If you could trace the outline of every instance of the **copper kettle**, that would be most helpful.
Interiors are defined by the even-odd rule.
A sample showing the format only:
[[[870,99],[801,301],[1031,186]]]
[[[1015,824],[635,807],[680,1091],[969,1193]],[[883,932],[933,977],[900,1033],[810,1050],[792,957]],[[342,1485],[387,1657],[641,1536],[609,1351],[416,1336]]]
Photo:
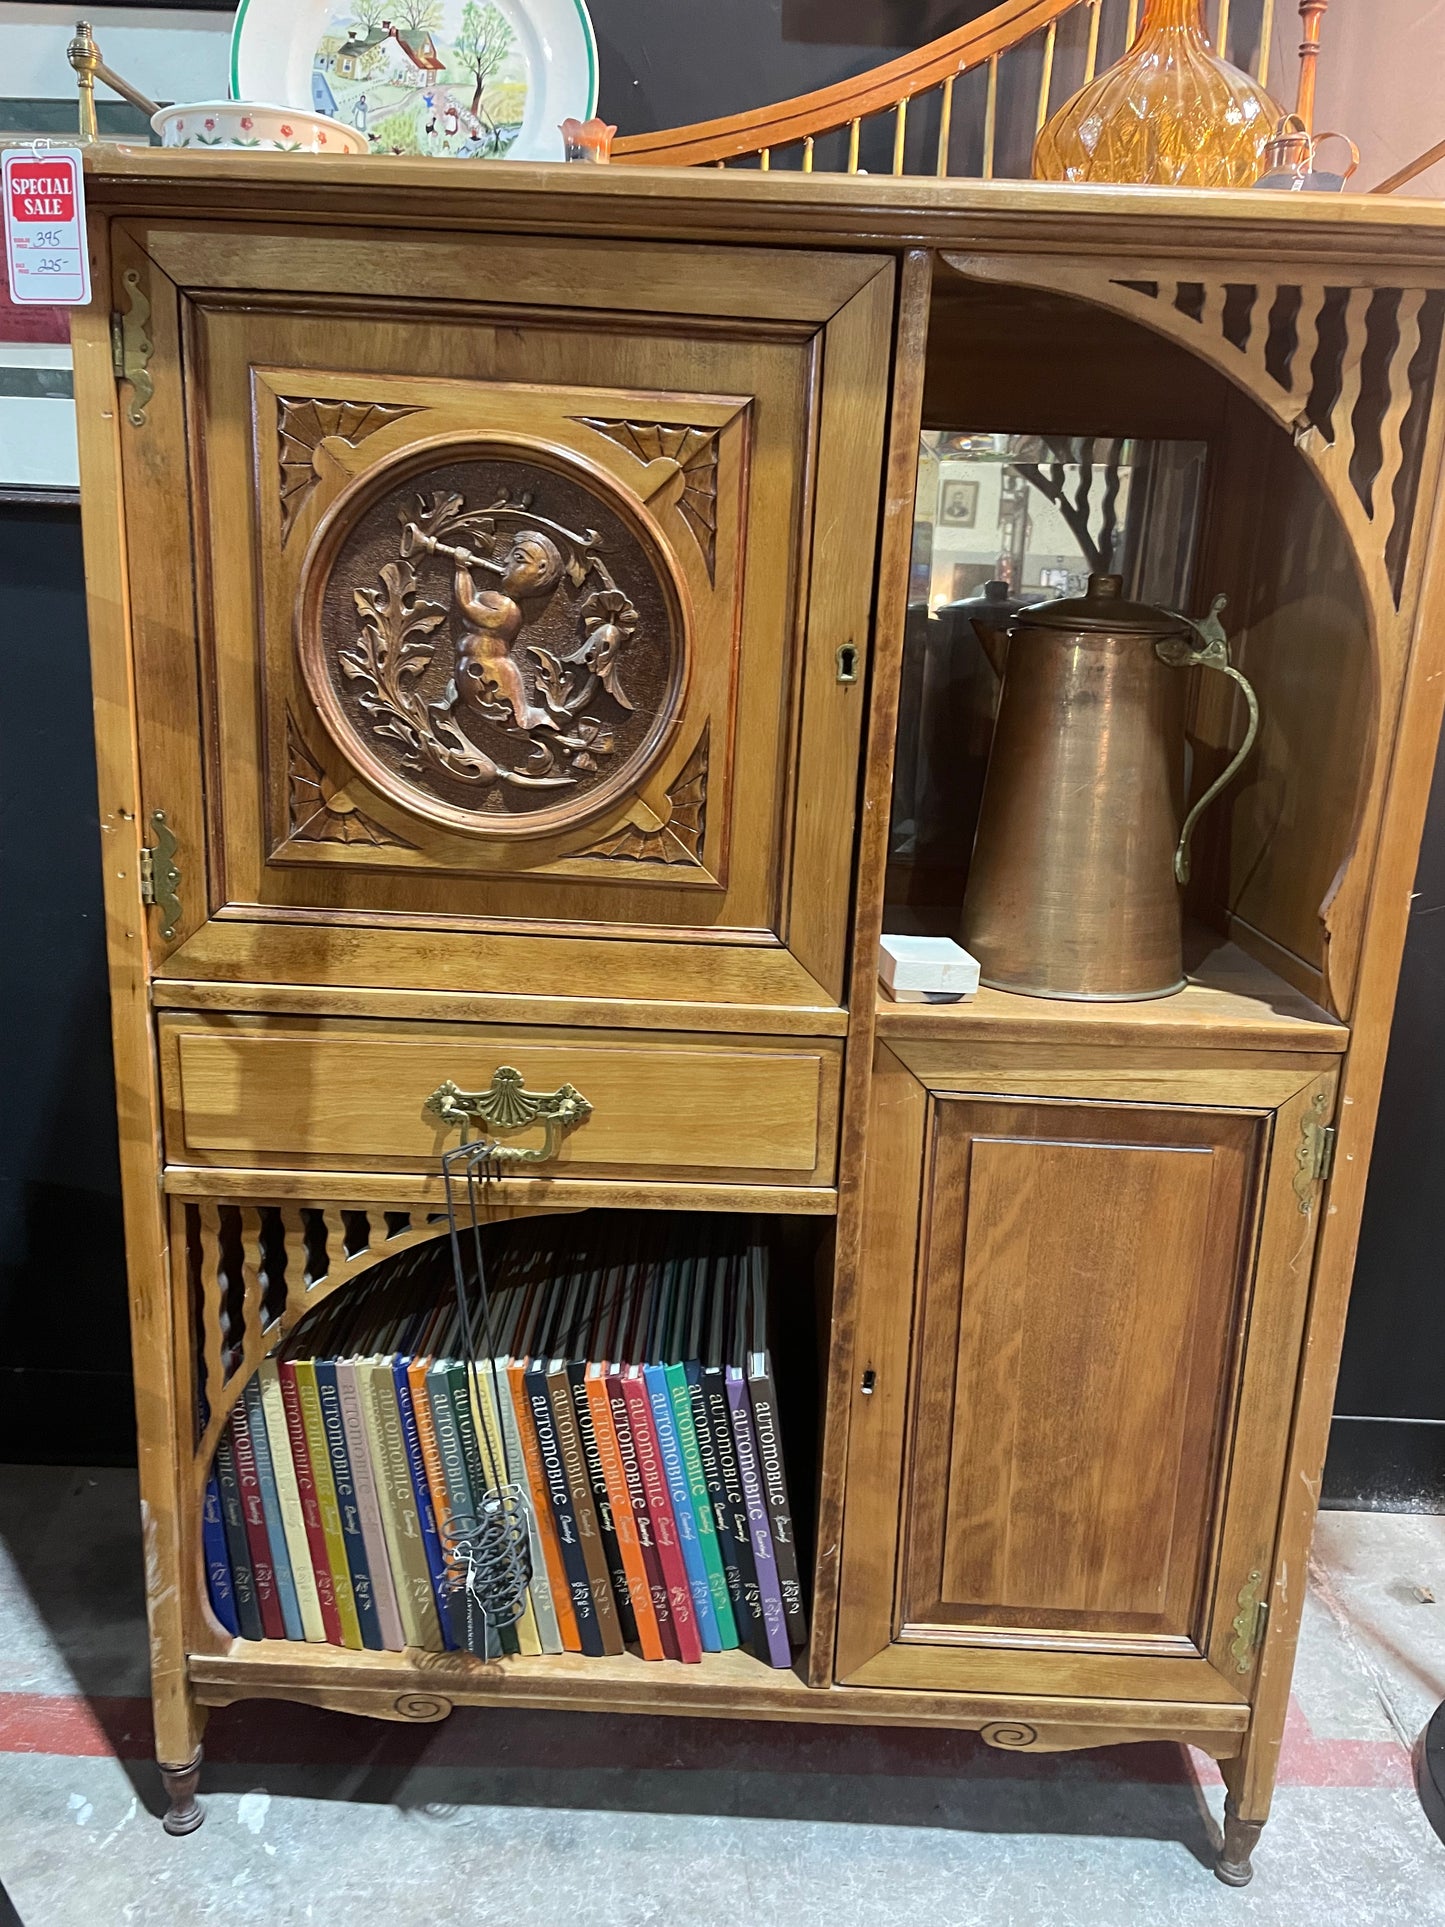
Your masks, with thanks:
[[[1120,576],[1092,575],[1085,596],[1039,604],[1020,612],[1006,632],[975,623],[976,633],[1003,684],[963,909],[962,942],[979,959],[983,983],[1022,994],[1074,1000],[1134,1000],[1168,995],[1183,988],[1181,885],[1188,881],[1190,841],[1200,814],[1239,771],[1258,733],[1258,704],[1249,682],[1230,665],[1219,596],[1203,621],[1123,599]],[[1244,741],[1224,771],[1185,815],[1185,680],[1177,670],[1195,665],[1225,673],[1241,688],[1250,717]]]

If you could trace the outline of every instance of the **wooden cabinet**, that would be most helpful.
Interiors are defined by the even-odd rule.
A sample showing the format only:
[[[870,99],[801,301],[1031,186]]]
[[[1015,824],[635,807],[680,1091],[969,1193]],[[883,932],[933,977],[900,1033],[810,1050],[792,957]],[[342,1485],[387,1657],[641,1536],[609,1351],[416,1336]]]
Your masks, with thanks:
[[[875,527],[894,270],[888,259],[468,236],[388,243],[287,231],[221,235],[183,223],[129,223],[115,236],[114,288],[148,303],[154,392],[122,443],[136,627],[144,801],[178,837],[182,912],[157,961],[172,979],[254,978],[263,941],[266,975],[310,983],[327,974],[330,929],[347,926],[346,982],[399,988],[392,936],[419,931],[464,988],[512,989],[537,967],[541,932],[650,939],[611,995],[664,997],[681,947],[711,946],[746,1001],[837,1007],[841,1002],[854,794],[873,565],[872,541],[830,542],[830,529]]]
[[[966,1048],[879,1049],[861,1277],[840,1620],[839,1677],[850,1684],[1245,1702],[1256,1656],[1255,1613],[1271,1551],[1283,1450],[1280,1424],[1292,1397],[1314,1234],[1314,1184],[1294,1182],[1333,1097],[1333,1066],[1271,1056],[1181,1069],[1084,1053],[1071,1072],[1098,1085],[1092,1096],[1016,1094],[1028,1074],[980,1073]]]
[[[1445,413],[1436,391],[1445,213],[1393,204],[753,171],[674,172],[99,148],[86,170],[97,305],[74,316],[75,368],[158,1750],[185,1831],[207,1708],[257,1694],[413,1721],[467,1702],[969,1727],[1001,1747],[1063,1748],[1169,1736],[1213,1753],[1230,1788],[1224,1871],[1237,1881],[1270,1803],[1406,908],[1445,692],[1445,549],[1436,535]],[[811,1214],[786,1245],[823,1396],[811,1514],[810,1645],[790,1671],[733,1651],[682,1663],[386,1653],[229,1636],[205,1596],[201,1509],[215,1441],[258,1366],[310,1307],[445,1228],[438,1157],[459,1135],[437,1092],[485,1093],[510,1072],[533,1094],[574,1087],[590,1107],[486,1192],[497,1215],[619,1207]],[[988,990],[951,1010],[876,1001],[905,622],[929,623],[914,504],[922,425],[952,434],[1084,437],[1082,463],[1134,436],[1204,445],[1207,481],[1193,607],[1226,590],[1231,644],[1261,693],[1263,724],[1244,777],[1200,823],[1187,907],[1209,940],[1182,994],[1135,1004],[1057,1004]],[[1240,740],[1232,686],[1189,694],[1195,800]]]

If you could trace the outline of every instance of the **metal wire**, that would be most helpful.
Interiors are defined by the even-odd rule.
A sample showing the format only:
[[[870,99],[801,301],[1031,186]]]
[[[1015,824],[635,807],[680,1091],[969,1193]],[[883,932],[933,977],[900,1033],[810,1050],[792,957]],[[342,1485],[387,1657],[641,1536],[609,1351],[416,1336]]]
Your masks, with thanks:
[[[514,1625],[525,1614],[531,1571],[528,1494],[508,1461],[505,1435],[500,1426],[500,1391],[496,1378],[496,1348],[481,1232],[486,1186],[499,1175],[493,1144],[485,1140],[452,1148],[441,1158],[460,1334],[485,1483],[470,1513],[453,1513],[443,1523],[441,1534],[446,1556],[447,1584],[463,1623],[453,1628],[469,1650],[485,1654],[487,1630]],[[478,1336],[485,1345],[486,1371],[490,1374],[491,1410],[497,1417],[497,1438],[483,1416],[487,1410],[478,1373]],[[464,1189],[474,1271],[469,1281],[456,1196],[459,1184]],[[473,1317],[473,1290],[480,1319]]]

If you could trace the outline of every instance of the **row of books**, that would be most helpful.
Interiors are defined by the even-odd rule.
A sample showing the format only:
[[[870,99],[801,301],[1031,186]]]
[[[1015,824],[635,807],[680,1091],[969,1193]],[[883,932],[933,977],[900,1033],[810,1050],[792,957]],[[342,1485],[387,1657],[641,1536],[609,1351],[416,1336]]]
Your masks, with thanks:
[[[462,1623],[455,1526],[477,1515],[484,1491],[503,1480],[520,1490],[531,1557],[525,1608],[514,1624],[486,1628],[487,1652],[700,1659],[703,1653],[738,1648],[786,1668],[807,1630],[770,1344],[770,1247],[743,1219],[602,1213],[524,1220],[485,1229],[488,1311],[469,1371],[447,1238],[392,1259],[312,1315],[251,1380],[222,1433],[205,1496],[203,1538],[211,1601],[220,1624],[241,1637],[304,1640],[357,1648],[449,1650],[475,1642]]]

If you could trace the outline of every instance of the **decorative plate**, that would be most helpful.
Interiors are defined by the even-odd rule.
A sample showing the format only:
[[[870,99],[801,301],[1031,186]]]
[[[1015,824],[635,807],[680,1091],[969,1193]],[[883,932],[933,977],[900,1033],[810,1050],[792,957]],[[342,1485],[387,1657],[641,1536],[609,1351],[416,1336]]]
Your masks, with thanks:
[[[232,29],[231,90],[236,99],[271,100],[334,118],[359,131],[371,153],[533,160],[563,160],[562,120],[592,116],[598,95],[595,39],[584,0],[242,0]]]

